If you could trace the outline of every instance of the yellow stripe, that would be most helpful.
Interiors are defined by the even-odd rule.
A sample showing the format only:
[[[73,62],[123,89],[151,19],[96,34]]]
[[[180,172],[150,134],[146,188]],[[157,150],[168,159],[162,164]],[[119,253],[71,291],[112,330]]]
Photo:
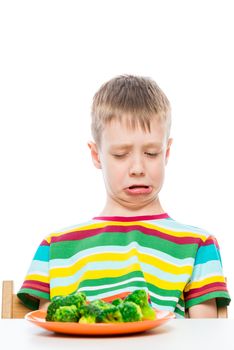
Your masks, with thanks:
[[[135,247],[128,252],[124,253],[98,253],[84,257],[72,265],[71,266],[56,268],[51,268],[50,273],[51,278],[64,277],[68,277],[73,275],[89,263],[96,262],[104,262],[121,261],[125,261],[135,256],[138,258],[139,262],[146,263],[160,269],[165,272],[171,273],[176,275],[183,274],[191,274],[192,270],[192,267],[188,265],[184,266],[177,266],[163,261],[158,258],[146,254],[140,253]]]
[[[76,282],[67,286],[63,286],[55,287],[51,289],[51,293],[52,297],[56,295],[63,295],[70,294],[77,290],[80,283],[84,280],[90,279],[94,280],[99,278],[118,277],[125,275],[131,272],[140,271],[140,265],[136,263],[126,268],[117,270],[116,271],[112,270],[89,271],[85,272],[83,276]],[[148,273],[144,273],[144,277],[147,282],[152,284],[160,288],[170,290],[183,290],[185,282],[169,282],[158,278]]]
[[[177,266],[173,264],[166,262],[163,261],[158,258],[145,254],[141,253],[138,253],[140,261],[141,262],[146,263],[160,269],[161,270],[165,272],[170,273],[176,275],[183,274],[187,274],[191,275],[192,271],[192,266],[188,265],[182,266]]]
[[[105,222],[78,227],[68,230],[62,232],[54,233],[53,233],[46,238],[46,242],[50,243],[51,237],[57,237],[70,233],[77,231],[80,232],[92,229],[96,229],[103,228],[107,226],[124,226],[126,227],[136,225],[144,227],[150,229],[154,230],[158,230],[163,233],[167,234],[174,237],[191,237],[200,238],[204,242],[207,238],[205,235],[188,231],[189,232],[176,231],[170,230],[162,227],[147,223],[139,222],[140,221],[130,222],[106,221],[108,222]]]
[[[36,274],[29,274],[31,275],[27,275],[25,279],[28,280],[33,280],[46,283],[49,283],[49,278],[48,276],[44,276]]]
[[[135,263],[125,268],[116,270],[109,270],[91,271],[87,271],[74,283],[67,286],[62,286],[51,288],[51,292],[52,296],[59,295],[63,295],[70,294],[77,290],[77,289],[79,285],[83,280],[92,279],[92,280],[109,277],[118,277],[123,276],[129,273],[142,270],[141,269],[139,263]]]
[[[176,290],[174,289],[182,290],[184,289],[185,283],[186,282],[171,282],[164,280],[162,280],[148,273],[144,273],[144,276],[147,282],[152,284],[158,287],[159,288],[170,290]]]
[[[194,282],[192,282],[187,285],[185,289],[185,292],[188,292],[189,290],[199,288],[212,283],[221,282],[225,282],[225,277],[223,276],[214,276],[207,278],[200,281]]]

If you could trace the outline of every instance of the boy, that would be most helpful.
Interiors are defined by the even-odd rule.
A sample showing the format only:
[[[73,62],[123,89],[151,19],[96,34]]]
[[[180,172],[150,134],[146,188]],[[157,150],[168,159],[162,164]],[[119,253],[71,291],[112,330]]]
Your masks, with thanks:
[[[172,140],[170,136],[171,115],[169,101],[157,84],[149,78],[127,75],[114,78],[103,85],[94,97],[92,108],[92,132],[94,141],[88,144],[95,167],[102,170],[107,195],[105,206],[100,215],[85,223],[51,234],[43,240],[35,255],[25,280],[17,296],[31,308],[46,308],[50,299],[57,295],[65,295],[80,291],[85,292],[89,300],[104,298],[108,300],[118,297],[122,297],[136,289],[145,289],[149,294],[153,307],[173,311],[177,317],[183,318],[188,308],[190,318],[207,317],[217,317],[217,304],[229,304],[230,300],[222,270],[218,244],[213,236],[201,229],[191,226],[184,225],[169,217],[160,204],[159,193],[163,184],[165,167],[168,161]]]

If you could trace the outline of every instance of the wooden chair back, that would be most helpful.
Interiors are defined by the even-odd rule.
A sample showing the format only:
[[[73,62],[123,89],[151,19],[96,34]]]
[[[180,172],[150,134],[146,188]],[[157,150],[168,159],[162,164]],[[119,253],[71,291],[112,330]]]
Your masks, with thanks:
[[[5,319],[9,319],[24,318],[25,314],[31,311],[30,309],[23,305],[23,304],[19,299],[14,292],[14,284],[12,280],[2,281],[2,305],[1,318]]]

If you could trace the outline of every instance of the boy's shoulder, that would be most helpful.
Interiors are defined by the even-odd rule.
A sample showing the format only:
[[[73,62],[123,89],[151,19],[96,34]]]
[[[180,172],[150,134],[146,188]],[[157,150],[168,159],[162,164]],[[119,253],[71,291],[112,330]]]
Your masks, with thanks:
[[[80,223],[70,226],[65,227],[61,229],[57,230],[53,232],[54,234],[61,233],[71,232],[74,231],[85,228],[85,227],[89,227],[89,226],[94,224],[94,220],[92,219],[89,220],[80,222]]]
[[[91,219],[90,220],[82,221],[81,222],[71,226],[67,226],[55,231],[53,231],[52,235],[63,234],[70,232],[73,232],[81,230],[90,229],[95,225],[95,220]]]
[[[67,226],[62,228],[58,230],[56,230],[49,234],[45,237],[45,241],[46,241],[49,243],[53,237],[58,237],[71,233],[79,231],[83,231],[87,229],[88,230],[94,228],[95,224],[95,221],[92,219],[79,223],[71,226]]]
[[[155,225],[172,231],[176,233],[177,232],[183,234],[188,234],[202,236],[206,239],[211,236],[215,236],[210,232],[200,227],[185,223],[183,223],[170,217],[169,218],[161,220],[154,221]]]

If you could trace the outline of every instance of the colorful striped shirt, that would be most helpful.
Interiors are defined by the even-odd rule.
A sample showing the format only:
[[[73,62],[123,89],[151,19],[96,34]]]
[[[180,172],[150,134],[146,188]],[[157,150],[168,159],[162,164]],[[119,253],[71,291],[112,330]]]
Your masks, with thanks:
[[[145,289],[149,295],[152,306],[157,309],[173,311],[178,318],[185,316],[185,309],[216,297],[217,304],[228,305],[230,301],[223,272],[218,243],[214,236],[199,228],[182,224],[165,214],[129,217],[119,216],[96,217],[89,221],[49,235],[42,241],[35,254],[24,282],[17,295],[27,306],[33,309],[38,308],[38,297],[50,300],[55,296],[71,294],[77,291],[85,292],[88,300],[101,299],[110,300],[117,297],[121,297],[137,289]]]

